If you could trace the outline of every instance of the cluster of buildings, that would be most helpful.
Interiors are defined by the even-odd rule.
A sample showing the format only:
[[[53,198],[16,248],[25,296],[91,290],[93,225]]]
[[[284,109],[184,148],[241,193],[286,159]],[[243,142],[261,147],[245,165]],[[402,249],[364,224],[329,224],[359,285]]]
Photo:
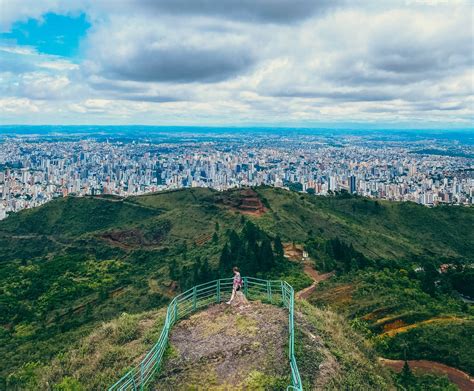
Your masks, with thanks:
[[[167,189],[190,187],[209,187],[219,190],[245,186],[269,185],[322,195],[343,191],[364,196],[399,201],[411,201],[430,206],[443,203],[474,204],[474,160],[467,157],[440,156],[411,153],[409,146],[395,145],[375,146],[370,143],[333,143],[308,139],[293,139],[281,136],[256,141],[233,139],[196,141],[125,142],[117,140],[97,140],[93,139],[45,141],[40,138],[6,138],[0,145],[0,220],[10,213],[40,205],[56,197],[110,194],[122,196],[137,195]]]

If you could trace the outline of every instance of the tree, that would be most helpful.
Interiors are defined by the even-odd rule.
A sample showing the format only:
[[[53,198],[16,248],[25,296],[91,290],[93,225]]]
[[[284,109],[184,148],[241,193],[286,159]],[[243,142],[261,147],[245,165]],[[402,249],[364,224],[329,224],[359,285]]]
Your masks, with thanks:
[[[260,263],[262,271],[269,271],[274,265],[275,264],[273,252],[269,238],[265,238],[262,242],[260,249],[260,254],[259,259],[260,257]]]
[[[249,242],[250,243],[256,242],[260,235],[259,229],[252,222],[248,221],[245,225],[242,231],[243,235],[243,239]]]
[[[199,273],[199,282],[204,283],[208,281],[213,279],[213,274],[211,269],[207,258],[204,258],[204,260],[202,263]]]
[[[411,370],[407,361],[408,360],[405,360],[404,365],[401,372],[399,376],[399,384],[406,389],[410,389],[414,386],[416,386],[416,379]]]
[[[423,266],[424,271],[422,276],[421,283],[422,288],[424,291],[432,296],[436,294],[436,283],[439,278],[439,273],[437,267],[431,262],[426,262]]]
[[[215,227],[215,232],[218,232],[220,228],[220,226],[218,222],[216,220]]]
[[[284,254],[284,249],[281,240],[280,236],[277,236],[274,241],[274,245],[275,253],[279,258],[283,258]]]
[[[182,255],[183,259],[187,259],[187,242],[185,241],[184,240],[182,246],[181,251],[182,249]]]
[[[212,241],[215,245],[218,241],[218,237],[217,232],[214,232],[213,236],[212,237]]]
[[[178,268],[177,263],[175,258],[172,258],[172,259],[169,265],[169,273],[170,279],[176,281],[178,278]]]
[[[179,284],[180,286],[182,291],[186,290],[188,288],[189,284],[189,277],[190,271],[189,267],[185,265],[182,269],[179,278]]]
[[[193,265],[193,285],[201,283],[200,279],[201,265],[201,258],[199,257],[197,257]]]
[[[230,257],[232,257],[236,263],[240,260],[240,255],[242,251],[242,241],[234,229],[230,233],[229,237],[230,249],[229,247],[230,253]]]
[[[232,260],[228,244],[226,243],[223,248],[219,261],[219,272],[220,276],[224,276],[224,275],[228,274],[232,266]]]

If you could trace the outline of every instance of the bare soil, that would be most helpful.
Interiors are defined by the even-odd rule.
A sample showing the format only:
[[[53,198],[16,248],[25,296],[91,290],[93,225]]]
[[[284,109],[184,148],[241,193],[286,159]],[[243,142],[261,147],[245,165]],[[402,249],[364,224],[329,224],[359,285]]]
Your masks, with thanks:
[[[329,278],[334,274],[333,272],[327,273],[320,273],[316,270],[309,264],[304,264],[304,271],[309,277],[313,279],[313,283],[309,286],[296,293],[297,299],[307,299],[316,289],[319,282],[323,281]]]
[[[154,386],[154,390],[228,390],[253,389],[252,380],[259,376],[278,379],[287,377],[290,371],[288,363],[286,347],[288,331],[287,312],[282,308],[257,302],[248,302],[244,299],[238,298],[235,305],[219,304],[194,314],[175,325],[170,336],[170,347],[162,369]]]
[[[258,217],[265,213],[266,209],[261,200],[258,194],[254,190],[250,188],[244,189],[237,189],[233,191],[224,193],[217,198],[217,202],[222,204],[242,214],[254,216]]]
[[[452,367],[437,362],[425,360],[408,360],[408,363],[411,369],[416,373],[428,373],[447,376],[451,382],[457,385],[461,391],[474,391],[474,379],[464,372]],[[398,372],[402,370],[404,364],[404,360],[393,360],[382,358],[378,360],[384,365]]]
[[[303,258],[303,246],[299,244],[291,243],[283,243],[284,251],[284,256],[289,259],[295,261],[301,261]]]

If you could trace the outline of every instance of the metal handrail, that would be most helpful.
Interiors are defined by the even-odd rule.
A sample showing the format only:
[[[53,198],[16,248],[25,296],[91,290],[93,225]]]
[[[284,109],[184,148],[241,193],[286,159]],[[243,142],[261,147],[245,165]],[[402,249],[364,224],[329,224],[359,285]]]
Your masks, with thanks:
[[[168,306],[162,331],[157,341],[137,366],[130,370],[108,389],[108,391],[142,390],[152,379],[159,369],[167,346],[170,331],[174,324],[180,319],[199,309],[214,303],[219,303],[230,297],[232,290],[232,278],[216,280],[197,285],[174,297]],[[294,353],[294,288],[285,281],[277,280],[264,280],[252,277],[243,277],[243,290],[245,295],[249,300],[263,298],[276,305],[281,304],[288,309],[289,343],[289,361],[291,372],[291,383],[286,390],[291,390],[303,391],[302,383]],[[205,295],[199,296],[203,291]]]

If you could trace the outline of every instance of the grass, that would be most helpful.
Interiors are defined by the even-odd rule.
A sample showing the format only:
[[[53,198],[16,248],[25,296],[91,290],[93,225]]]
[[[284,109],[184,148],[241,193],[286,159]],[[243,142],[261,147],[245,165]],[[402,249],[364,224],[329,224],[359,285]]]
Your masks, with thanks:
[[[358,332],[354,330],[342,316],[328,309],[321,309],[314,307],[305,301],[297,301],[295,326],[296,334],[296,356],[302,379],[306,389],[340,390],[344,389],[357,390],[388,390],[393,388],[392,379],[389,372],[380,366],[377,362],[374,349]]]
[[[165,311],[161,310],[134,315],[124,313],[116,319],[101,325],[88,335],[82,339],[73,347],[65,352],[58,355],[47,365],[41,365],[37,363],[29,363],[11,374],[8,378],[8,389],[48,389],[52,385],[53,389],[64,390],[76,389],[81,390],[104,389],[111,385],[132,366],[138,363],[141,358],[158,338],[164,321]]]

